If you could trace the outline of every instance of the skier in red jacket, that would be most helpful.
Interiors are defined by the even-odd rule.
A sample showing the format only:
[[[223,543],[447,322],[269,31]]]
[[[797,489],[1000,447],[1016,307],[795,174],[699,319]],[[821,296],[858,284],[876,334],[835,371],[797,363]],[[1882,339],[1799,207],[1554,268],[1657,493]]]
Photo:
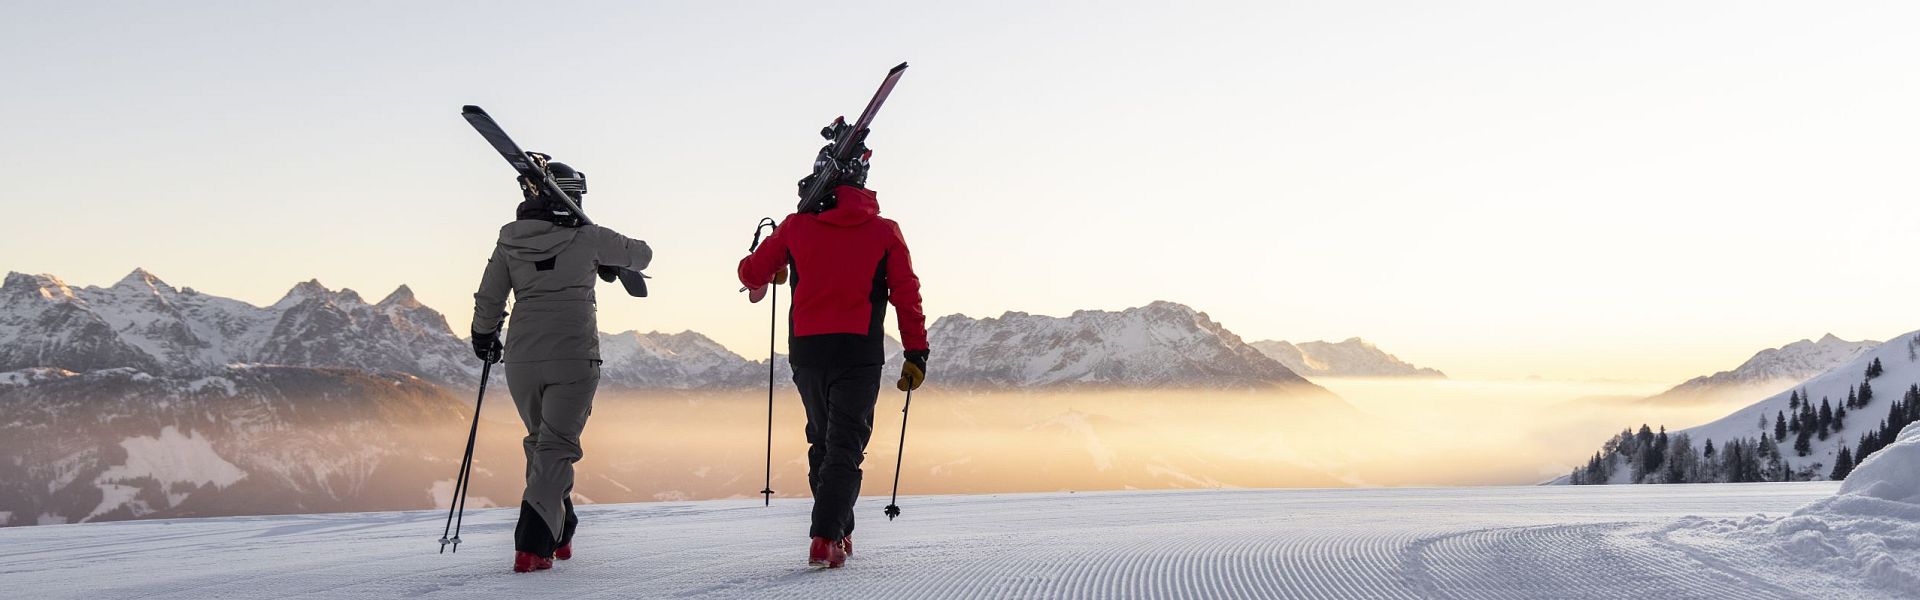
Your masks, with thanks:
[[[924,383],[928,349],[919,283],[898,224],[881,216],[875,193],[865,188],[865,161],[863,156],[856,170],[842,173],[819,211],[790,214],[774,233],[738,265],[738,279],[757,294],[766,286],[783,284],[791,267],[792,290],[790,361],[806,413],[810,487],[814,497],[809,564],[839,568],[851,551],[852,510],[860,490],[864,451],[870,439],[884,360],[883,327],[887,303],[894,305],[905,359],[896,387],[906,392]]]

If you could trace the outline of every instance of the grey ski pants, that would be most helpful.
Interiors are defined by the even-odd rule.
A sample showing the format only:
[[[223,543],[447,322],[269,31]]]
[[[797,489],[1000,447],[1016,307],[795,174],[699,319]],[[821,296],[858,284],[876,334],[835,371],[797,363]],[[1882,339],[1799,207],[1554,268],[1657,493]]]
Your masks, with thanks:
[[[565,530],[566,502],[574,485],[574,464],[584,456],[580,439],[591,410],[600,372],[599,360],[550,360],[545,361],[505,363],[507,383],[520,417],[528,432],[523,441],[526,463],[526,487],[522,498],[540,517],[557,543]]]

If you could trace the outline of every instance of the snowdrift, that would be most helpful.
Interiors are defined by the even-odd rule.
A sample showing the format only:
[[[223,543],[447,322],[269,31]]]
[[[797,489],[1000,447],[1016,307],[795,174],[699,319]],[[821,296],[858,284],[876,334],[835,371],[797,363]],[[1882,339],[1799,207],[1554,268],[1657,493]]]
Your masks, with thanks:
[[[1773,532],[1791,556],[1837,572],[1852,572],[1876,584],[1910,593],[1920,590],[1920,422],[1904,428],[1894,444],[1881,450],[1857,467],[1834,496],[1811,503],[1773,526]]]
[[[1777,560],[1775,569],[1756,569],[1761,577],[1776,583],[1825,584],[1829,597],[1873,597],[1855,596],[1861,583],[1878,588],[1877,596],[1916,597],[1920,592],[1920,422],[1902,429],[1896,442],[1882,449],[1856,468],[1832,496],[1816,500],[1784,517],[1754,516],[1739,520],[1682,519],[1669,533],[1671,538],[1711,554],[1733,557],[1731,563],[1753,556],[1737,549],[1754,549]]]

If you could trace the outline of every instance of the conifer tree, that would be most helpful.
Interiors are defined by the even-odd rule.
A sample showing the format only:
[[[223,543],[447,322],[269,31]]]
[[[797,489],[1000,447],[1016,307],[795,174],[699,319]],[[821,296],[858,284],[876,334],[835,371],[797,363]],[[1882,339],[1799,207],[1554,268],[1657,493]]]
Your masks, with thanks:
[[[1845,406],[1835,409],[1833,428],[1836,431],[1840,431],[1845,429],[1844,421],[1847,413],[1847,410]]]
[[[1874,396],[1873,391],[1869,382],[1864,382],[1859,386],[1857,403],[1854,408],[1864,407],[1870,403]]]
[[[1784,412],[1777,412],[1774,423],[1774,438],[1777,440],[1785,439],[1788,433],[1788,428]]]
[[[1833,422],[1833,413],[1832,406],[1828,399],[1823,397],[1823,401],[1819,412],[1818,421],[1818,433],[1819,439],[1824,440],[1829,436]]]
[[[1843,407],[1857,407],[1858,399],[1856,393],[1856,389],[1854,386],[1850,386],[1847,398],[1843,403]]]
[[[1800,407],[1801,401],[1800,391],[1796,389],[1791,392],[1790,399],[1789,409],[1797,409]]]
[[[1830,475],[1830,479],[1836,481],[1844,480],[1848,476],[1855,465],[1851,452],[1843,442],[1838,453],[1834,467]]]

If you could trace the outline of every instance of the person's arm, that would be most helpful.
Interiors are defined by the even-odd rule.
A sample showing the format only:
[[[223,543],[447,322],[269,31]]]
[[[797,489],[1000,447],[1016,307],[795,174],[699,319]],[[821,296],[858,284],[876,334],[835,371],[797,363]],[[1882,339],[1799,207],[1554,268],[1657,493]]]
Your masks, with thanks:
[[[892,235],[886,261],[889,298],[897,313],[897,324],[904,349],[908,351],[927,351],[928,345],[919,279],[913,269],[910,252],[897,224],[890,222]]]
[[[650,263],[653,253],[646,242],[629,238],[607,228],[596,226],[591,226],[594,232],[596,247],[596,264],[604,266],[620,267],[636,271],[644,270]]]
[[[788,262],[789,250],[787,243],[788,237],[788,225],[794,222],[794,216],[789,216],[775,231],[762,241],[761,245],[738,263],[737,276],[742,285],[750,289],[762,288],[775,280],[776,274],[782,271]]]
[[[506,304],[511,285],[506,255],[502,249],[497,245],[485,268],[478,291],[474,294],[475,308],[470,331],[476,334],[498,334],[506,314]]]

